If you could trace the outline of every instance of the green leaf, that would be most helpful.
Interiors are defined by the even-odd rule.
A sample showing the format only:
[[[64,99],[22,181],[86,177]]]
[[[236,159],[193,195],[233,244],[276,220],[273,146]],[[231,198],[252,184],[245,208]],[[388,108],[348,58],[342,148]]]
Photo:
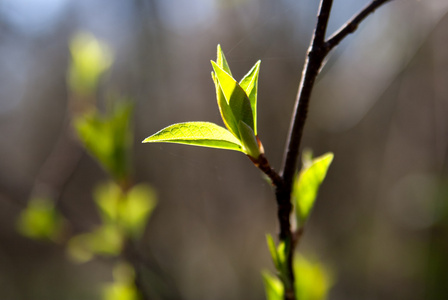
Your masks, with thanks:
[[[307,260],[302,255],[296,255],[294,261],[294,273],[296,274],[295,279],[295,287],[296,299],[305,300],[324,300],[328,298],[329,291],[333,283],[331,274],[325,269],[323,265],[318,262],[314,262]]]
[[[224,128],[213,123],[205,122],[189,122],[185,123],[179,123],[171,125],[163,129],[151,136],[145,139],[143,143],[161,142],[185,144],[207,147],[225,149],[245,152],[239,140]]]
[[[254,122],[252,110],[251,106],[250,101],[246,93],[236,81],[226,72],[214,62],[212,60],[212,64],[215,74],[226,100],[230,107],[236,121],[237,122],[242,121],[248,125],[254,130]]]
[[[215,86],[218,106],[221,114],[222,119],[225,125],[233,135],[239,139],[240,139],[240,135],[238,127],[238,124],[228,103],[223,93],[220,85],[219,84],[218,80],[215,75],[213,71],[212,74],[212,78],[214,82]]]
[[[120,221],[121,225],[127,233],[130,236],[136,239],[141,237],[142,234],[148,219],[155,207],[156,203],[156,198],[155,193],[150,186],[144,184],[135,185],[127,194],[125,201],[121,202],[119,214],[120,214]]]
[[[128,177],[130,170],[130,151],[132,144],[133,136],[132,132],[131,119],[133,109],[133,105],[129,102],[125,101],[113,102],[109,111],[104,116],[97,111],[92,111],[79,117],[74,120],[74,126],[83,145],[100,164],[118,180]]]
[[[266,235],[266,236],[268,248],[270,252],[271,256],[271,257],[276,268],[278,271],[280,268],[280,263],[278,255],[276,246],[274,241],[271,235],[269,234]]]
[[[115,182],[110,182],[98,186],[95,191],[94,198],[100,210],[103,223],[118,226],[128,237],[135,238],[139,238],[143,232],[148,219],[155,206],[156,202],[155,192],[148,185],[142,184],[133,186],[130,190],[125,193]]]
[[[119,219],[119,204],[124,201],[124,196],[120,187],[116,183],[112,182],[101,184],[95,188],[94,195],[94,199],[100,211],[103,223],[116,224]]]
[[[265,271],[262,274],[264,285],[265,286],[266,298],[268,300],[283,300],[284,289],[283,285],[280,280],[269,273],[270,272]]]
[[[217,50],[217,58],[216,62],[219,67],[220,67],[231,76],[232,76],[228,63],[222,50],[220,45],[218,43]]]
[[[292,194],[294,199],[297,223],[300,227],[306,222],[313,207],[319,188],[325,177],[328,169],[334,157],[333,153],[328,153],[310,161],[305,161],[304,166],[294,181],[293,190]]]
[[[243,78],[239,83],[243,90],[244,90],[250,101],[251,106],[253,115],[254,125],[254,132],[257,136],[257,99],[258,85],[258,81],[260,65],[261,61],[258,61],[252,68]]]
[[[93,258],[94,255],[109,256],[118,256],[121,252],[124,240],[123,236],[118,227],[112,224],[103,224],[103,225],[94,230],[94,231],[77,235],[70,239],[67,250],[71,258],[78,262],[86,262]]]
[[[104,43],[98,40],[92,35],[89,33],[79,33],[74,36],[70,42],[70,50],[72,58],[68,73],[68,78],[69,84],[72,90],[79,94],[86,95],[93,95],[100,77],[110,66],[112,64],[113,58],[110,48]]]
[[[240,121],[238,126],[241,136],[241,141],[248,155],[257,160],[261,153],[259,147],[257,140],[253,131],[247,124],[242,121]]]
[[[32,198],[29,202],[25,210],[22,211],[16,225],[19,232],[23,235],[30,238],[35,239],[49,240],[56,241],[60,234],[61,229],[63,225],[63,219],[62,217],[55,208],[53,203],[50,199],[44,198]]]
[[[109,256],[117,256],[121,253],[123,244],[123,236],[118,228],[112,224],[105,224],[94,230],[94,231],[78,235],[70,239],[67,250],[71,258],[78,262],[86,262],[93,258],[94,255]]]
[[[138,300],[141,298],[136,287],[134,283],[135,279],[135,271],[132,266],[127,263],[121,262],[115,266],[113,272],[114,282],[105,285],[103,289],[102,298],[104,300]]]

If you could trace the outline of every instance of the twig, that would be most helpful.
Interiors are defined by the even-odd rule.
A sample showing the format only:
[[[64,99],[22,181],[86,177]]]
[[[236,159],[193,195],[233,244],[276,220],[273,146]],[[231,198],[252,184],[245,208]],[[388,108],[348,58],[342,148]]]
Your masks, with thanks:
[[[391,0],[374,0],[363,9],[349,21],[345,24],[335,33],[330,37],[326,43],[329,50],[333,49],[336,46],[348,35],[356,31],[359,25],[366,17],[372,13],[379,7],[387,2],[393,1]]]
[[[289,275],[288,273],[289,288],[285,290],[284,300],[295,300],[293,262],[294,249],[299,242],[303,232],[303,228],[296,229],[296,232],[292,233],[290,222],[290,216],[292,211],[291,196],[293,179],[297,169],[298,159],[300,147],[303,131],[307,116],[310,99],[316,78],[319,73],[325,59],[329,52],[336,46],[348,35],[356,30],[358,26],[368,15],[372,13],[381,5],[392,0],[374,0],[362,10],[326,41],[325,39],[328,22],[333,2],[333,0],[321,0],[318,14],[316,27],[308,50],[306,59],[303,70],[290,127],[287,144],[282,167],[281,178],[276,185],[276,195],[278,207],[278,215],[280,226],[279,239],[285,242],[291,248],[287,250],[288,256],[287,260]]]

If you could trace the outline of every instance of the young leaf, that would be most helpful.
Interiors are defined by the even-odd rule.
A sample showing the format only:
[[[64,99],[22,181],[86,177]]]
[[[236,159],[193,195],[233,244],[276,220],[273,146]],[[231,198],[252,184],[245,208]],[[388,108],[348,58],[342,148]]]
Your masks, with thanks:
[[[275,277],[268,272],[264,270],[262,273],[264,285],[265,286],[266,298],[268,300],[283,300],[284,288],[280,280]]]
[[[34,239],[40,239],[44,240],[48,239],[53,241],[57,240],[61,232],[63,224],[63,218],[54,207],[54,203],[49,199],[45,198],[32,198],[25,209],[21,213],[16,225],[19,232],[25,236]]]
[[[332,276],[323,265],[318,262],[309,261],[300,255],[296,255],[294,261],[294,271],[296,275],[295,282],[295,287],[296,299],[305,300],[324,300],[328,298],[328,294],[333,282]]]
[[[253,131],[247,124],[242,121],[240,121],[238,126],[240,133],[241,137],[241,141],[249,156],[257,160],[261,153],[258,144],[257,140]]]
[[[119,212],[121,225],[130,237],[136,238],[140,238],[145,228],[146,223],[156,204],[156,198],[155,193],[150,186],[143,184],[139,184],[132,187],[132,189],[127,192],[125,201],[120,204],[120,210]]]
[[[333,153],[328,153],[304,164],[304,167],[296,178],[294,182],[292,194],[294,199],[296,213],[297,223],[300,226],[304,224],[308,218],[316,198],[318,190],[326,175],[328,168],[332,161],[334,156]]]
[[[219,67],[220,67],[231,76],[232,76],[228,63],[225,57],[220,45],[218,43],[217,50],[217,60],[216,62]]]
[[[239,83],[242,88],[246,93],[249,98],[252,110],[254,123],[254,132],[257,136],[257,102],[258,82],[259,70],[261,61],[258,61],[252,68],[243,78]]]
[[[78,117],[74,120],[74,126],[80,139],[84,146],[101,165],[117,179],[122,179],[128,177],[131,165],[130,161],[132,142],[133,138],[131,121],[133,109],[133,104],[126,101],[113,102],[109,111],[103,115],[96,111],[92,111],[84,114]]]
[[[254,129],[254,122],[252,110],[251,105],[246,93],[236,81],[227,73],[214,62],[211,62],[220,86],[237,122],[242,121]]]
[[[142,143],[161,142],[187,144],[206,147],[225,149],[245,152],[239,140],[232,135],[229,131],[224,128],[213,123],[205,122],[189,122],[185,123],[179,123],[171,125],[163,129],[151,136],[145,139]]]
[[[106,44],[97,39],[92,35],[88,33],[79,33],[74,36],[70,42],[70,50],[72,57],[68,73],[68,83],[73,91],[79,94],[93,94],[102,73],[103,73],[111,66],[113,59],[112,51]]]
[[[220,85],[219,84],[218,80],[215,75],[213,71],[212,74],[212,78],[214,82],[215,86],[218,106],[221,114],[221,116],[226,127],[231,131],[233,135],[239,139],[240,139],[240,134],[238,128],[238,124],[236,121],[232,111],[223,93]]]
[[[118,228],[112,224],[104,224],[93,231],[75,236],[69,240],[67,251],[71,258],[78,262],[86,262],[93,258],[94,255],[109,256],[118,256],[122,250],[124,240],[122,235]]]
[[[278,255],[276,246],[274,241],[271,235],[267,233],[266,237],[269,251],[270,251],[271,257],[275,266],[277,270],[280,269],[280,263]]]

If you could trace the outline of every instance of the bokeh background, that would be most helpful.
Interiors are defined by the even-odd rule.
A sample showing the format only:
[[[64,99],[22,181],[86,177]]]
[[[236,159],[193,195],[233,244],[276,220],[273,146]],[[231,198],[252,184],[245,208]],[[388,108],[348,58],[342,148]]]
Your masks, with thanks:
[[[236,152],[168,144],[140,144],[141,140],[169,124],[186,121],[209,121],[221,124],[212,81],[210,59],[215,59],[217,43],[221,44],[235,76],[241,78],[258,59],[262,60],[259,85],[259,134],[271,164],[279,170],[291,114],[307,46],[314,26],[318,1],[278,0],[75,0],[1,0],[0,8],[0,298],[5,300],[66,299],[98,299],[98,286],[111,280],[111,264],[106,260],[98,259],[85,264],[75,264],[68,259],[63,245],[28,239],[18,234],[15,227],[16,219],[34,193],[56,193],[64,209],[62,213],[81,230],[89,230],[100,220],[92,200],[92,188],[108,176],[86,152],[74,159],[76,143],[69,143],[63,155],[51,156],[64,134],[71,110],[66,78],[70,58],[69,41],[77,31],[88,31],[111,46],[115,60],[110,72],[102,79],[98,93],[99,100],[111,92],[129,97],[136,102],[134,122],[135,147],[134,152],[135,181],[149,183],[157,190],[158,205],[148,224],[141,248],[160,277],[151,282],[156,292],[161,279],[171,292],[163,299],[264,299],[260,270],[273,268],[265,242],[265,233],[277,233],[276,209],[273,191],[246,157]],[[320,76],[313,95],[303,145],[319,155],[332,150],[335,156],[299,250],[306,256],[321,261],[333,273],[334,283],[329,299],[448,299],[448,2],[444,0],[397,0],[386,5],[369,18],[331,54]],[[369,1],[365,0],[340,0],[335,2],[328,30],[333,32]]]

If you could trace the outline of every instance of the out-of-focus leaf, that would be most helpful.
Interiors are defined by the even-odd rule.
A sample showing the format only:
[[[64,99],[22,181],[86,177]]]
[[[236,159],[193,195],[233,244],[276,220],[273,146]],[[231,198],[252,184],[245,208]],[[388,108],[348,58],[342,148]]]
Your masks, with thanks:
[[[238,127],[238,124],[233,114],[232,110],[225,97],[219,84],[218,80],[215,75],[213,71],[212,73],[212,77],[213,81],[214,81],[218,105],[222,119],[225,125],[232,134],[238,139],[240,139],[240,135]]]
[[[94,94],[98,81],[102,73],[108,69],[112,63],[113,59],[113,56],[109,47],[103,42],[97,39],[92,35],[88,33],[77,33],[72,39],[70,43],[70,50],[72,57],[72,61],[69,68],[69,84],[72,90],[81,95],[90,95]]]
[[[244,90],[250,101],[251,106],[253,115],[254,125],[254,132],[257,136],[257,99],[258,85],[258,81],[260,65],[261,61],[258,61],[252,68],[243,78],[239,83],[243,90]]]
[[[120,222],[127,234],[135,238],[139,238],[143,232],[148,219],[156,204],[156,198],[155,193],[152,188],[144,184],[140,184],[133,187],[126,195],[126,200],[121,203],[120,212]]]
[[[327,299],[332,284],[332,279],[329,273],[320,263],[309,261],[297,254],[294,261],[295,283],[296,298],[302,300],[323,300]]]
[[[76,130],[83,144],[89,151],[101,164],[105,169],[113,175],[116,179],[120,180],[125,178],[129,175],[130,165],[130,150],[132,143],[133,135],[132,137],[131,118],[133,106],[130,102],[118,102],[112,105],[110,111],[104,116],[97,111],[93,111],[85,114],[75,119],[74,124]]]
[[[125,193],[114,181],[101,185],[96,188],[94,195],[95,200],[100,210],[102,218],[104,224],[108,224],[118,226],[123,233],[128,237],[137,238],[142,234],[148,219],[156,204],[156,198],[155,193],[149,185],[141,184],[133,186],[130,190]]]
[[[334,155],[332,153],[328,153],[310,161],[305,161],[304,166],[297,177],[294,182],[292,195],[293,195],[295,207],[295,211],[298,225],[301,226],[306,222],[313,207],[319,188],[325,177]]]
[[[78,235],[69,240],[68,247],[68,253],[76,262],[85,262],[91,259],[94,255],[109,256],[116,256],[120,254],[123,246],[123,236],[118,227],[111,224],[105,224],[93,231],[88,233]]]
[[[44,198],[32,198],[29,202],[26,208],[21,213],[16,225],[19,232],[27,237],[35,239],[46,239],[56,241],[63,226],[63,217],[55,210],[53,202],[51,200]]]
[[[267,236],[267,242],[270,253],[275,267],[278,272],[278,276],[285,286],[290,287],[293,282],[289,282],[288,270],[287,261],[287,255],[286,251],[287,248],[285,242],[281,241],[277,247],[272,237],[269,233]]]
[[[244,152],[240,142],[226,129],[213,123],[205,122],[189,122],[185,123],[179,123],[171,125],[163,129],[151,136],[145,139],[142,143],[161,142],[176,143],[215,148],[226,149]]]
[[[94,199],[99,209],[104,223],[110,223],[117,224],[119,217],[119,210],[120,202],[124,202],[124,196],[120,187],[116,184],[112,182],[109,183],[101,184],[95,188],[94,195]]]
[[[218,43],[217,50],[217,60],[216,62],[219,67],[220,67],[231,76],[232,76],[232,74],[225,56],[220,45]]]
[[[284,289],[283,285],[280,280],[266,271],[264,271],[263,273],[262,271],[263,280],[265,288],[266,298],[268,300],[283,300]]]
[[[215,62],[211,61],[215,74],[224,95],[233,113],[236,122],[243,121],[253,129],[254,129],[254,122],[252,110],[250,101],[246,93],[241,87],[235,79],[221,68]]]
[[[248,155],[257,160],[261,153],[257,140],[253,131],[247,124],[242,121],[240,121],[238,126],[241,136],[241,141],[243,144],[245,150]]]
[[[116,282],[108,284],[103,288],[103,295],[102,299],[105,300],[140,300],[140,298],[136,288],[134,284],[130,283],[127,283]]]
[[[280,263],[277,252],[277,248],[273,239],[271,235],[270,234],[266,234],[268,235],[266,236],[268,248],[270,252],[273,262],[277,270],[280,268]]]
[[[135,286],[134,281],[135,276],[133,268],[129,264],[123,263],[119,263],[114,269],[113,273],[114,281],[113,283],[108,284],[103,287],[102,300],[140,300],[139,294]]]

